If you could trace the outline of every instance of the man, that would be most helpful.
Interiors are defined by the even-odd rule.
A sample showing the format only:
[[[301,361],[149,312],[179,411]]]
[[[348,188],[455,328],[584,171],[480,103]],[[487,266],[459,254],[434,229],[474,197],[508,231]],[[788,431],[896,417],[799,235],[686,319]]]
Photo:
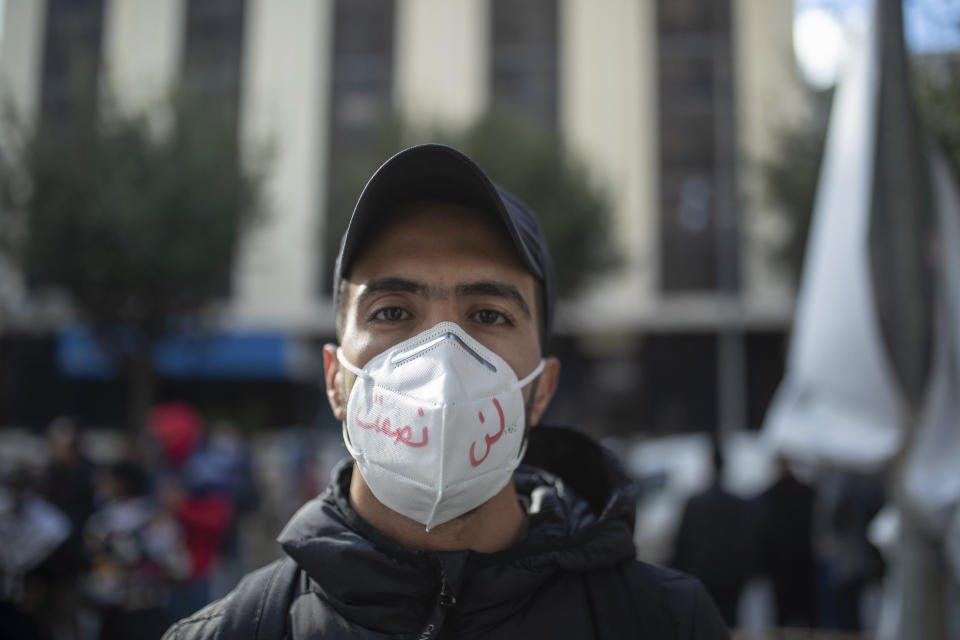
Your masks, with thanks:
[[[817,621],[815,617],[816,571],[813,543],[813,519],[816,496],[814,489],[796,477],[792,471],[789,459],[781,453],[775,459],[778,475],[774,483],[756,498],[759,519],[759,569],[768,576],[773,584],[777,624],[781,627],[814,627]]]
[[[691,496],[685,505],[674,544],[671,566],[697,577],[703,584],[718,608],[726,624],[732,627],[737,625],[739,604],[742,592],[754,569],[757,544],[755,517],[748,502],[726,490],[723,485],[724,458],[718,441],[713,440],[712,481],[707,489]]]
[[[338,345],[324,347],[326,394],[352,457],[337,467],[329,491],[300,510],[280,535],[290,578],[273,569],[257,585],[288,584],[284,598],[263,595],[272,587],[250,587],[251,577],[231,596],[172,628],[168,639],[229,637],[274,624],[273,638],[725,638],[728,634],[709,598],[693,578],[636,562],[632,538],[634,498],[628,481],[610,455],[576,432],[537,426],[556,389],[560,362],[542,355],[550,330],[555,295],[551,261],[538,221],[515,197],[494,185],[470,159],[447,146],[425,145],[405,150],[387,161],[368,182],[357,204],[342,243],[335,274]]]

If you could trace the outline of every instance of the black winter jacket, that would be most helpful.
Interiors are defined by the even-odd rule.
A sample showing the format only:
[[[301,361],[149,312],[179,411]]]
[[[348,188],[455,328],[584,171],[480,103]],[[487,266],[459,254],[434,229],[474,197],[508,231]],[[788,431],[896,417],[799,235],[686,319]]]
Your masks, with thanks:
[[[515,472],[517,491],[529,506],[528,531],[512,548],[491,555],[469,551],[434,553],[406,550],[380,534],[357,515],[348,502],[351,460],[346,460],[337,467],[331,487],[320,497],[306,504],[290,521],[278,539],[285,551],[301,568],[287,622],[287,637],[296,640],[311,638],[356,638],[378,640],[425,637],[464,640],[472,638],[699,639],[728,638],[728,633],[711,600],[698,582],[687,575],[636,561],[632,533],[635,498],[629,482],[611,456],[587,438],[568,429],[532,428],[526,463]],[[170,628],[164,640],[215,639],[228,596]]]

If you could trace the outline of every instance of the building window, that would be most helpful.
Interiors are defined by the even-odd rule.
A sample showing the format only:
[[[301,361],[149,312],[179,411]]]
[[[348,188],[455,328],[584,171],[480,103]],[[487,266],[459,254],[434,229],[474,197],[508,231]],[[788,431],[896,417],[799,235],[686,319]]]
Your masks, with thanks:
[[[186,0],[184,44],[182,66],[182,86],[187,98],[197,102],[205,112],[216,114],[217,119],[238,134],[231,139],[236,146],[234,157],[239,164],[240,159],[239,122],[239,108],[244,40],[245,0]],[[217,294],[222,297],[229,297],[232,285],[230,274],[225,272],[223,280],[217,288]]]
[[[329,147],[329,184],[324,235],[325,257],[324,272],[319,279],[327,296],[332,292],[332,273],[340,237],[344,231],[355,201],[367,178],[392,149],[386,137],[393,115],[393,82],[395,3],[391,0],[335,0],[334,12],[333,58]]]
[[[183,84],[192,97],[202,100],[204,104],[219,111],[221,116],[237,123],[242,69],[245,0],[188,0],[186,8],[186,19],[183,64]]]
[[[661,188],[661,287],[665,292],[736,291],[739,286],[737,206],[735,201],[734,174],[735,149],[729,0],[658,0],[658,33]]]
[[[49,0],[47,8],[41,87],[41,122],[43,127],[56,129],[66,126],[72,118],[78,114],[77,109],[87,108],[85,117],[94,117],[95,111],[90,108],[97,100],[97,79],[101,62],[101,44],[103,32],[103,0]]]
[[[331,153],[334,160],[340,152],[359,147],[368,147],[374,144],[381,127],[392,114],[392,94],[394,31],[394,3],[381,0],[336,0],[334,12],[334,59],[333,64]]]
[[[491,0],[491,82],[494,106],[539,121],[551,130],[555,130],[557,125],[558,67],[558,0],[525,0],[521,2],[506,0]]]

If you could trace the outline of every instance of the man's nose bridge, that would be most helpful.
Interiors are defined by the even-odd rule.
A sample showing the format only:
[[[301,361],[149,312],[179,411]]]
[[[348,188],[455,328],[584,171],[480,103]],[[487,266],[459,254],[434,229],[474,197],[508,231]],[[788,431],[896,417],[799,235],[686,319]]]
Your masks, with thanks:
[[[421,330],[425,330],[442,322],[451,322],[463,328],[459,314],[460,310],[454,295],[448,292],[436,295],[430,300],[425,312]]]

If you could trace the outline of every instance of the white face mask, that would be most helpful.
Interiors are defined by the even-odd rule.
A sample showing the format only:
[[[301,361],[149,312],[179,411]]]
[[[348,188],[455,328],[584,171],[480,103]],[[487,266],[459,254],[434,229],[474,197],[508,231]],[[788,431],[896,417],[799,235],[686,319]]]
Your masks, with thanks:
[[[525,452],[525,412],[521,389],[543,371],[543,361],[521,381],[503,359],[479,343],[454,323],[442,322],[374,357],[361,369],[348,362],[338,348],[338,360],[348,370],[359,376],[349,397],[343,435],[347,447],[371,491],[385,506],[430,528],[455,518],[486,502],[506,486]]]

